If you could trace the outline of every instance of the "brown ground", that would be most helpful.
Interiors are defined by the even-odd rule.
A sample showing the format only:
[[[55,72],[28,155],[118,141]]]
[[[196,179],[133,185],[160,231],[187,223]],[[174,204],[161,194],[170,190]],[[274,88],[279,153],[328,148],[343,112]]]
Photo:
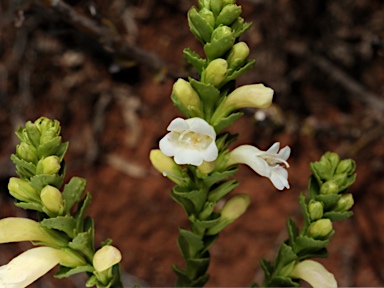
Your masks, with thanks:
[[[384,209],[384,177],[384,124],[382,116],[384,103],[384,2],[379,0],[337,1],[267,1],[243,0],[243,17],[254,24],[242,39],[248,43],[257,62],[254,69],[240,80],[239,84],[263,82],[275,90],[275,107],[267,111],[266,121],[256,122],[252,109],[230,129],[241,134],[235,145],[250,143],[264,149],[276,141],[292,147],[289,172],[290,191],[277,192],[268,181],[256,175],[248,168],[242,166],[238,175],[241,185],[236,191],[250,193],[253,201],[247,213],[223,232],[212,250],[211,278],[207,286],[246,286],[255,280],[261,283],[263,275],[259,265],[260,257],[272,260],[278,246],[286,237],[285,221],[288,216],[301,221],[297,199],[300,192],[305,191],[310,161],[316,161],[325,151],[332,150],[357,161],[358,180],[351,190],[355,198],[354,217],[335,225],[336,233],[329,248],[330,258],[322,261],[337,278],[340,286],[384,286]],[[127,62],[107,54],[98,42],[57,17],[54,12],[34,5],[16,13],[20,1],[3,0],[0,4],[0,139],[1,216],[26,216],[25,212],[14,208],[6,188],[8,178],[14,175],[14,169],[9,157],[16,145],[15,128],[43,115],[61,120],[63,137],[71,143],[66,157],[68,178],[75,175],[86,178],[94,200],[88,213],[95,219],[97,244],[109,236],[123,252],[123,270],[150,286],[172,286],[176,278],[170,268],[172,263],[183,264],[176,245],[177,227],[188,225],[183,212],[170,196],[171,183],[151,167],[147,154],[166,132],[166,126],[178,113],[169,98],[174,78],[141,64],[111,74],[113,64],[123,66]],[[167,63],[168,71],[183,71],[182,49],[188,46],[201,52],[199,45],[188,30],[185,12],[195,1],[120,1],[67,1],[74,8],[91,18],[88,7],[93,4],[101,14],[93,20],[108,19],[127,40],[145,50],[156,54]],[[57,282],[47,275],[32,287],[83,287],[83,277]],[[0,264],[5,263],[28,244],[0,245]]]

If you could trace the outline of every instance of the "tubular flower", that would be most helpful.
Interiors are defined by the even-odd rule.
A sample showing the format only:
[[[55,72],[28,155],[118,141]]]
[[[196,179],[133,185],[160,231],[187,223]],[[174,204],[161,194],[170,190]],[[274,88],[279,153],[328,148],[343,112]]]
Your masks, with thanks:
[[[28,286],[60,263],[61,257],[63,252],[59,250],[49,247],[37,247],[26,251],[14,258],[7,264],[0,267],[0,287],[5,288],[19,288]]]
[[[312,287],[317,288],[330,288],[337,287],[337,282],[335,279],[333,274],[329,272],[319,263],[315,261],[311,260],[305,260],[296,264],[289,277],[301,279],[309,283]]]
[[[205,161],[210,162],[216,160],[218,153],[218,149],[215,142],[216,134],[213,127],[204,120],[196,117],[185,120],[180,118],[174,119],[170,124],[166,130],[171,131],[161,139],[159,145],[161,152],[165,155],[170,157],[174,156],[174,159],[177,164],[189,164],[199,166]]]
[[[245,164],[252,168],[254,171],[262,176],[269,178],[273,184],[278,190],[282,190],[285,188],[290,188],[287,178],[288,178],[288,173],[284,166],[280,165],[283,164],[287,167],[290,167],[286,160],[287,160],[290,154],[291,149],[287,146],[282,149],[278,152],[280,146],[280,142],[276,142],[266,151],[262,151],[255,147],[250,145],[241,145],[230,152],[228,161],[226,165],[228,167],[234,164]]]
[[[110,245],[106,245],[108,246],[104,246],[97,251],[96,252],[93,259],[93,265],[96,271],[100,272],[105,270],[120,262],[122,258],[121,252],[115,247]]]

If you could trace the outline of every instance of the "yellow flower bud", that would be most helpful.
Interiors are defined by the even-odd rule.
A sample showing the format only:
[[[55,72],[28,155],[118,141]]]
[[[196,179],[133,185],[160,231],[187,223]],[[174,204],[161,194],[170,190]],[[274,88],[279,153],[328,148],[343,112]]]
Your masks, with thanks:
[[[227,63],[228,61],[229,68],[235,69],[242,65],[249,55],[250,51],[249,47],[248,46],[245,42],[239,42],[232,46],[229,54],[227,58]]]
[[[203,163],[199,166],[198,167],[199,171],[204,174],[208,174],[213,171],[213,170],[216,166],[216,161],[209,162],[205,161],[203,161]]]
[[[322,218],[323,214],[323,208],[324,208],[322,203],[318,201],[313,200],[312,199],[308,205],[308,210],[310,218],[312,221],[317,220]]]
[[[228,64],[226,60],[219,58],[212,61],[203,72],[202,75],[202,82],[206,83],[211,84],[217,87],[224,81],[227,73]]]
[[[181,103],[186,109],[191,108],[201,112],[201,101],[199,96],[196,91],[192,88],[191,84],[183,79],[180,78],[174,83],[173,88],[173,94]]]
[[[237,194],[227,201],[221,211],[220,221],[215,225],[207,230],[207,235],[216,235],[227,226],[243,214],[244,214],[251,202],[251,197],[247,194]]]
[[[11,177],[9,181],[8,188],[11,195],[15,198],[21,201],[27,202],[31,201],[38,202],[40,201],[40,198],[38,192],[26,181],[22,179],[14,177]]]
[[[340,161],[336,169],[336,172],[334,173],[339,174],[345,173],[348,175],[354,174],[353,173],[356,167],[356,165],[354,161],[350,159],[346,159],[341,161]]]
[[[26,162],[30,162],[36,164],[38,160],[38,158],[37,151],[35,147],[31,145],[26,143],[27,142],[23,142],[19,145],[17,145],[16,150],[16,155],[21,159],[25,160]]]
[[[333,211],[340,212],[345,212],[351,209],[354,203],[354,200],[352,194],[348,193],[347,194],[343,194],[336,204],[335,209],[334,207]]]
[[[337,287],[337,282],[333,274],[329,272],[319,263],[315,261],[311,260],[305,260],[296,264],[293,270],[289,276],[293,278],[301,279],[307,282],[313,287],[323,287],[332,288]]]
[[[120,262],[122,258],[121,252],[115,247],[110,245],[106,245],[108,246],[104,246],[97,251],[94,255],[93,261],[93,265],[96,271],[100,272],[105,270]]]
[[[309,226],[308,231],[308,236],[309,236],[315,239],[321,239],[326,237],[332,232],[333,228],[332,223],[330,219],[324,218],[326,219],[320,219],[314,222]]]
[[[320,194],[326,195],[329,194],[337,194],[339,191],[339,187],[336,181],[334,180],[329,180],[322,185],[320,189]]]
[[[58,173],[61,167],[59,157],[55,156],[49,156],[39,161],[37,165],[36,173],[39,174],[46,174],[53,175]]]
[[[50,212],[56,215],[62,214],[64,209],[63,204],[63,200],[61,192],[55,187],[48,185],[41,190],[41,191],[40,195],[42,203],[46,209]]]

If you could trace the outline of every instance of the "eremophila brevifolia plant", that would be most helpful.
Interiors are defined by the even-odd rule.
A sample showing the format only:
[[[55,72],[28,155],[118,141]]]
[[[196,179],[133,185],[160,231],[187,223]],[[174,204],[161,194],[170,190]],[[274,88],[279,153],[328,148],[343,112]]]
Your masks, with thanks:
[[[246,164],[261,176],[267,177],[278,190],[289,189],[288,175],[290,147],[280,148],[280,143],[274,143],[268,150],[263,151],[252,145],[244,144],[230,150],[228,146],[236,140],[236,136],[224,130],[242,116],[241,108],[266,108],[272,104],[273,90],[261,84],[251,84],[236,88],[236,79],[253,67],[254,61],[248,59],[249,47],[238,38],[252,25],[240,17],[242,9],[234,0],[198,0],[198,7],[192,7],[188,13],[189,26],[193,34],[203,45],[204,57],[188,48],[184,50],[185,59],[197,70],[198,78],[179,79],[174,83],[171,100],[185,117],[173,119],[167,128],[169,132],[160,140],[159,149],[150,151],[150,160],[156,169],[176,184],[171,193],[172,198],[183,207],[190,224],[189,229],[179,228],[178,247],[186,263],[182,268],[174,264],[173,269],[177,276],[176,287],[202,287],[209,279],[207,272],[210,261],[209,250],[223,229],[245,213],[250,203],[250,195],[238,193],[231,198],[230,194],[240,183],[234,178],[239,164]],[[0,268],[0,287],[26,287],[56,266],[61,265],[55,277],[61,278],[84,272],[89,276],[86,287],[123,287],[120,275],[121,252],[108,239],[95,249],[93,220],[85,214],[91,200],[90,194],[85,192],[86,181],[75,176],[64,185],[65,167],[64,157],[69,143],[61,141],[59,121],[42,117],[33,123],[29,121],[15,132],[20,142],[11,158],[15,165],[18,176],[10,179],[8,187],[17,207],[37,211],[37,220],[25,218],[11,217],[0,220],[0,243],[30,241],[35,247],[24,252]],[[273,262],[262,260],[261,265],[265,273],[264,287],[297,287],[303,279],[314,287],[337,287],[336,279],[319,263],[311,259],[327,256],[327,247],[334,232],[332,223],[352,216],[353,196],[346,191],[355,179],[355,162],[349,159],[341,160],[336,153],[327,152],[316,162],[310,164],[312,175],[309,180],[308,196],[300,195],[299,200],[304,222],[300,229],[291,219],[287,221],[288,239],[282,243]],[[220,208],[218,203],[225,201],[224,205]]]

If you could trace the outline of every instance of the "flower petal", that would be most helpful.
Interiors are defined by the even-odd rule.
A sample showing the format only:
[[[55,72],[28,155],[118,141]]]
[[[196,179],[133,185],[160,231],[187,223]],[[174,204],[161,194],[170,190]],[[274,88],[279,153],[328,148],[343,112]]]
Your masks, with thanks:
[[[192,118],[185,120],[188,124],[189,126],[189,130],[193,132],[203,134],[208,136],[214,139],[216,138],[216,134],[213,127],[210,125],[204,120],[200,118],[194,117],[196,118]]]
[[[280,166],[276,166],[271,168],[272,172],[270,179],[273,184],[278,190],[282,190],[285,188],[289,189],[291,187],[290,186],[287,179],[288,175],[288,173],[286,169]]]
[[[277,154],[278,151],[280,147],[280,143],[278,142],[274,143],[266,152],[267,153],[273,154]]]
[[[192,165],[199,166],[202,164],[204,159],[203,158],[202,153],[196,150],[186,149],[181,149],[175,154],[174,159],[174,161],[178,164],[188,164]]]
[[[48,247],[38,247],[26,251],[14,258],[7,264],[0,267],[0,287],[5,288],[17,288],[26,287],[48,272],[54,267],[59,264],[60,258],[60,251],[56,249]]]
[[[290,277],[297,278],[301,279],[309,283],[312,287],[317,288],[330,288],[337,287],[337,282],[334,277],[334,275],[326,270],[323,265],[315,261],[311,260],[304,260],[295,265],[293,270],[290,275]]]
[[[181,118],[175,118],[175,119],[171,121],[171,122],[167,128],[168,131],[178,131],[187,130],[189,127],[188,123],[183,119]]]

